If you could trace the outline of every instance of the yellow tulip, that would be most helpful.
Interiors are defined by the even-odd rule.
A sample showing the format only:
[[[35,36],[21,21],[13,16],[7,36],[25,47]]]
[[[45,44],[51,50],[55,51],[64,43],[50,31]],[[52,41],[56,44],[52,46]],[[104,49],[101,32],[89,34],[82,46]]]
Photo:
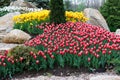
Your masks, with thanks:
[[[28,21],[31,22],[34,20],[39,20],[37,21],[46,20],[48,17],[49,19],[49,16],[50,10],[40,10],[42,11],[34,12],[33,12],[22,14],[15,16],[14,15],[13,21],[16,23],[24,23]],[[84,12],[77,12],[67,11],[65,12],[66,20],[69,21],[75,22],[80,21],[85,22],[89,19],[85,17],[83,13]]]

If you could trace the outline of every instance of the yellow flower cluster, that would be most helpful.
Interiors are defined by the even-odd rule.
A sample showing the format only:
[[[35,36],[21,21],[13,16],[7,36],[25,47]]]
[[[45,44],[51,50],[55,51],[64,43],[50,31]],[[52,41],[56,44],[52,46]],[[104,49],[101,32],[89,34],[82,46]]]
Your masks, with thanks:
[[[47,17],[48,19],[49,13],[51,11],[47,10],[43,10],[36,12],[32,12],[18,15],[13,17],[13,21],[16,23],[23,23],[29,21],[37,20],[38,21],[45,20]]]
[[[85,17],[83,13],[84,12],[78,12],[66,11],[66,21],[79,22],[77,21],[85,22],[89,19]]]
[[[35,20],[39,21],[44,20],[47,18],[49,18],[49,16],[50,10],[42,10],[38,12],[33,12],[22,14],[15,16],[14,15],[13,21],[16,23],[23,23],[29,21]],[[66,11],[65,15],[66,17],[66,21],[68,21],[77,22],[78,21],[85,22],[89,19],[87,18],[86,18],[82,12],[78,12]]]

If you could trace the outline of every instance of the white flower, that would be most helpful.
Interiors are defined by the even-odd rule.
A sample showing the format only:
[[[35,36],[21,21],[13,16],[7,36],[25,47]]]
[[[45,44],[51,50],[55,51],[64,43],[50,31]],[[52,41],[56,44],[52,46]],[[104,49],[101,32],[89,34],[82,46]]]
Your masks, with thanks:
[[[12,12],[19,11],[23,10],[21,11],[26,11],[30,12],[43,10],[43,8],[38,9],[40,8],[36,9],[38,8],[33,8],[21,7],[12,6],[8,6],[7,8],[7,6],[3,8],[0,8],[0,11],[5,11]]]

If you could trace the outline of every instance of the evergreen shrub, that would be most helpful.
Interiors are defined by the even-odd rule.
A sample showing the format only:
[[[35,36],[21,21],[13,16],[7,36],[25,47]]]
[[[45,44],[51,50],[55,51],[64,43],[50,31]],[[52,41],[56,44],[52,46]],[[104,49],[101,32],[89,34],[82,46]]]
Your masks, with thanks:
[[[116,31],[116,29],[120,28],[120,0],[107,0],[105,4],[102,6],[100,10],[102,14],[106,20],[111,31]]]

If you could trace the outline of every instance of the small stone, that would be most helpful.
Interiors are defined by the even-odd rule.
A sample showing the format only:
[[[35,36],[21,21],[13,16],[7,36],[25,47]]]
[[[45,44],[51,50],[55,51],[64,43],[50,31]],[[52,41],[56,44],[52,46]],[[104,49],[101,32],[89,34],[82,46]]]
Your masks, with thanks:
[[[71,75],[69,74],[71,73],[67,73],[67,76]]]
[[[2,30],[3,31],[4,31],[8,28],[6,27],[0,27],[0,34]]]
[[[120,35],[120,29],[117,29],[115,33],[116,35]]]
[[[98,76],[92,77],[91,76],[90,80],[120,80],[120,76],[111,76],[105,75],[107,76],[103,75],[99,76],[101,75]]]
[[[63,76],[63,75],[62,71],[60,75]]]
[[[69,76],[71,77],[67,77],[67,80],[74,80],[73,76]]]

